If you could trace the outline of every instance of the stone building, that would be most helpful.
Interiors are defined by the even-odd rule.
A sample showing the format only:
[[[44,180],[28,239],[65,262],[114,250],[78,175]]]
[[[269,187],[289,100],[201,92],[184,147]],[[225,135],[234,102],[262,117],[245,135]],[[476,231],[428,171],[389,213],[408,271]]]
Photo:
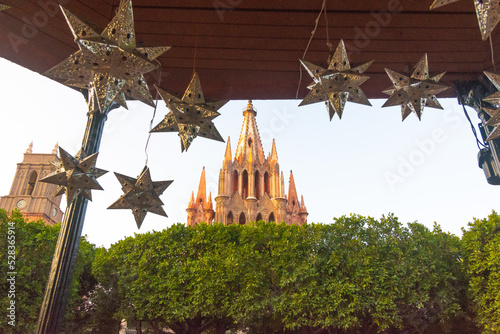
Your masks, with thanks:
[[[246,224],[250,221],[266,221],[285,222],[289,224],[301,224],[307,222],[308,213],[302,195],[299,201],[292,171],[289,178],[288,197],[285,193],[285,183],[283,174],[280,170],[275,140],[273,140],[271,152],[265,157],[256,121],[257,113],[254,109],[250,100],[243,114],[244,120],[234,159],[232,158],[230,138],[228,138],[227,145],[222,167],[219,175],[218,194],[215,199],[216,208],[214,213],[211,192],[206,199],[206,192],[205,169],[203,169],[196,198],[193,191],[187,210],[188,214],[187,225],[192,226],[200,222],[219,222],[226,225],[234,223]]]
[[[5,209],[9,215],[14,208],[19,209],[23,216],[30,220],[35,220],[42,219],[50,224],[55,224],[62,221],[63,213],[60,208],[61,196],[54,197],[58,185],[50,184],[38,181],[53,172],[55,169],[53,162],[59,162],[59,158],[57,155],[57,143],[51,154],[32,153],[32,149],[33,143],[31,143],[24,155],[23,161],[17,165],[17,169],[14,178],[9,195],[0,198],[0,208]]]

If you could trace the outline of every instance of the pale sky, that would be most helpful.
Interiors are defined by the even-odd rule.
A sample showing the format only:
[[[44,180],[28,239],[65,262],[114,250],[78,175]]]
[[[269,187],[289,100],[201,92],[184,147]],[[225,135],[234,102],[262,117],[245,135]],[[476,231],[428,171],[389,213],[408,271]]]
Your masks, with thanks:
[[[469,124],[455,99],[441,99],[444,110],[426,108],[420,121],[412,114],[402,123],[400,107],[379,108],[385,100],[372,100],[373,108],[351,103],[346,105],[342,121],[336,115],[331,122],[323,103],[298,108],[299,100],[253,100],[266,157],[271,148],[272,138],[276,139],[280,168],[284,173],[288,192],[289,171],[293,170],[298,195],[303,195],[309,213],[308,222],[331,223],[333,218],[354,213],[379,218],[384,214],[393,213],[404,223],[416,221],[430,227],[436,222],[446,231],[461,236],[461,229],[475,217],[484,218],[493,210],[499,210],[500,187],[487,184],[483,171],[477,165],[478,150]],[[122,195],[121,186],[112,171],[137,178],[146,161],[145,149],[153,108],[140,103],[128,102],[129,110],[117,109],[110,113],[102,140],[97,167],[111,171],[97,180],[105,191],[92,191],[93,202],[89,203],[83,232],[93,244],[106,247],[128,236],[153,230],[159,231],[177,222],[186,223],[186,208],[192,191],[197,190],[202,167],[206,166],[207,188],[215,199],[219,171],[222,165],[226,144],[199,137],[192,144],[188,152],[181,153],[177,133],[155,133],[151,135],[148,164],[154,181],[175,180],[161,197],[168,218],[148,213],[139,231],[130,210],[109,210],[105,209]],[[73,156],[80,147],[86,123],[86,104],[81,94],[56,82],[0,58],[1,125],[0,196],[8,195],[17,165],[32,140],[34,153],[50,153],[56,142]],[[224,139],[230,136],[233,157],[240,132],[247,101],[232,101],[218,111],[222,114],[213,121]],[[158,124],[168,111],[161,100],[153,124]],[[479,122],[475,110],[467,109],[475,126]],[[198,71],[203,88],[204,72]],[[192,78],[186,78],[186,87]],[[441,82],[447,83],[445,75]]]

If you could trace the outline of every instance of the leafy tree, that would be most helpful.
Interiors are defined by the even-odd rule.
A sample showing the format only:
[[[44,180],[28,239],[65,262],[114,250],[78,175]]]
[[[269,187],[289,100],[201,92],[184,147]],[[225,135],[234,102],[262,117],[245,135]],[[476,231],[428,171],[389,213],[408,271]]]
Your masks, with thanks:
[[[500,333],[500,216],[494,211],[486,219],[480,220],[476,219],[468,225],[468,230],[463,229],[463,234],[462,243],[465,254],[465,267],[470,277],[470,292],[474,309],[477,314],[477,322],[483,328],[485,333]]]
[[[4,316],[0,317],[0,333],[18,333],[22,334],[34,332],[41,304],[43,299],[60,227],[60,225],[49,226],[41,220],[34,222],[26,222],[19,211],[14,210],[9,218],[5,210],[0,209],[0,269],[4,276],[0,283],[1,291],[7,292],[0,295],[0,309],[5,310],[10,306],[11,300],[15,300],[15,327],[8,324],[11,319]],[[94,252],[94,246],[86,241],[83,236],[80,246],[80,250],[74,272],[74,277],[67,308],[67,315],[63,327],[69,333],[78,333],[84,326],[86,319],[84,310],[88,294],[93,288],[95,281],[92,276],[90,264],[93,260]],[[6,277],[8,272],[15,272],[15,298],[9,298],[8,292],[11,286]],[[9,255],[9,250],[14,251],[15,248],[15,260],[12,251]],[[7,246],[14,246],[10,250]],[[8,263],[13,260],[12,266]]]

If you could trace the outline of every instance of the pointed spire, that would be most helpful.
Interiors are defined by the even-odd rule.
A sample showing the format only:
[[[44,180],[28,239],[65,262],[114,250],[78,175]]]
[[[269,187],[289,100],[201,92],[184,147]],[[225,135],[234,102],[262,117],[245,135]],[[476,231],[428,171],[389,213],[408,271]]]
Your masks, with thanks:
[[[275,140],[273,137],[272,149],[271,154],[271,158],[272,160],[276,160],[277,162],[278,158],[276,147]]]
[[[223,158],[227,161],[231,161],[232,160],[231,149],[230,141],[230,137],[228,137],[226,148],[225,154],[225,158]]]
[[[304,200],[303,195],[301,195],[300,213],[307,212],[307,208],[306,208]]]
[[[190,209],[194,209],[195,207],[194,192],[194,190],[191,195],[190,201],[188,205],[189,210]]]
[[[206,184],[205,171],[205,167],[203,167],[202,174],[201,174],[199,186],[196,198],[196,202],[195,204],[197,208],[200,203],[203,206],[206,201]]]
[[[52,151],[52,155],[53,154],[57,155],[59,146],[58,143],[57,141]]]
[[[253,108],[253,104],[250,100],[245,111],[243,113],[244,119],[234,159],[239,161],[241,163],[248,159],[249,152],[252,151],[252,155],[255,163],[259,162],[262,163],[264,162],[264,152],[262,146],[261,140],[257,126],[255,117],[257,113]]]
[[[293,203],[295,200],[295,203],[299,204],[298,202],[298,198],[292,171],[290,171],[290,176],[289,187],[288,198],[289,202]]]
[[[32,140],[28,147],[25,153],[32,153],[33,143],[33,142]]]
[[[208,199],[205,205],[205,210],[212,210],[213,212],[213,206],[211,193],[210,191],[208,198]]]

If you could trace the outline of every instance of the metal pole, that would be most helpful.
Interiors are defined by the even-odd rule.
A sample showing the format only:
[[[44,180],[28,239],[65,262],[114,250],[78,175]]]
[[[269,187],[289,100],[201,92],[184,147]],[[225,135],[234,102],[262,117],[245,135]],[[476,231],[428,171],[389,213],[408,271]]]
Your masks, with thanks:
[[[86,212],[88,200],[80,194],[71,204],[66,211],[57,242],[44,298],[40,312],[37,325],[36,334],[58,334],[60,330],[64,316],[72,281],[75,264],[79,248],[80,240]],[[88,156],[98,151],[103,132],[104,125],[107,118],[107,112],[102,113],[98,110],[89,112],[87,126],[82,143],[81,152],[82,156]]]

